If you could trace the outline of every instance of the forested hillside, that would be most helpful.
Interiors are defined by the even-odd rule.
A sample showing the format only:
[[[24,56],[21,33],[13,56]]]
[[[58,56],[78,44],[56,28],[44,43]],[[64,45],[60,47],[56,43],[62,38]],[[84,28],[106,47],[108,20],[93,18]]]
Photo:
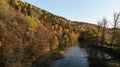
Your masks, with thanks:
[[[53,50],[59,47],[66,46],[67,46],[67,42],[75,43],[74,42],[75,40],[76,42],[79,35],[76,31],[75,33],[74,27],[71,26],[74,26],[72,22],[64,18],[57,16],[54,15],[48,12],[36,7],[25,2],[17,1],[19,0],[0,0],[0,54],[0,65],[5,66],[3,65],[7,65],[11,67],[15,67],[19,65],[25,65],[28,66],[35,60],[46,53],[47,52],[51,50]],[[25,66],[21,66],[23,67]]]
[[[88,41],[94,43],[92,44],[97,44],[101,41],[100,38],[102,37],[101,28],[102,30],[104,28],[95,25],[80,23],[71,21],[59,16],[57,16],[48,12],[44,10],[22,1],[16,0],[0,0],[0,67],[5,67],[3,66],[12,67],[27,67],[31,66],[32,62],[41,57],[46,53],[50,51],[52,51],[58,48],[70,46],[71,45],[78,41],[78,39],[81,41]],[[108,40],[106,39],[105,43],[110,44],[110,37]],[[111,33],[107,35],[109,36]],[[99,29],[100,27],[101,29]],[[107,31],[106,33],[108,33]]]

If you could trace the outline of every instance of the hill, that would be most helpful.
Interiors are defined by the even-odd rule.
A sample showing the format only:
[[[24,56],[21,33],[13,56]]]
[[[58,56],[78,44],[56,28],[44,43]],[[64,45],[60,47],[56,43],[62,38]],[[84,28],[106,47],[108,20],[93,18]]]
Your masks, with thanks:
[[[75,32],[74,28],[70,27],[73,25],[72,22],[64,18],[57,16],[54,15],[46,11],[36,7],[32,5],[25,2],[22,2],[18,0],[0,0],[0,54],[0,66],[6,66],[6,65],[10,67],[21,65],[23,67],[25,66],[29,67],[32,63],[34,61],[42,56],[48,52],[53,50],[59,47],[66,46],[68,46],[64,44],[68,42],[74,43],[74,41],[77,41],[77,38],[79,34]]]

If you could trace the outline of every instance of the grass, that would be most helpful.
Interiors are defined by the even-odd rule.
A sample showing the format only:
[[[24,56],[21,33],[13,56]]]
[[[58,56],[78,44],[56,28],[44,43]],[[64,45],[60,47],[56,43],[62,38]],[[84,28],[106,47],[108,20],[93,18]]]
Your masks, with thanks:
[[[111,60],[107,62],[107,66],[110,67],[120,67],[120,60]]]

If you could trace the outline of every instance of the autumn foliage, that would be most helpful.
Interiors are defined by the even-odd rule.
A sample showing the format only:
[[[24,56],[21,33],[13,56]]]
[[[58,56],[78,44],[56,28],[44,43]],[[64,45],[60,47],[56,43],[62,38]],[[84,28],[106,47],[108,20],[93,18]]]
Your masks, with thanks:
[[[100,42],[101,35],[101,31],[99,31],[97,26],[92,25],[88,24],[80,24],[73,21],[71,21],[59,16],[57,16],[48,12],[44,10],[34,6],[25,2],[22,2],[18,0],[0,0],[0,67],[30,67],[33,61],[34,61],[43,56],[48,52],[50,52],[58,48],[64,47],[71,46],[70,43],[74,44],[78,39],[81,40],[92,42],[96,43],[99,39]],[[120,39],[119,37],[117,40],[120,44],[119,39]],[[118,34],[120,33],[120,32],[115,33]]]

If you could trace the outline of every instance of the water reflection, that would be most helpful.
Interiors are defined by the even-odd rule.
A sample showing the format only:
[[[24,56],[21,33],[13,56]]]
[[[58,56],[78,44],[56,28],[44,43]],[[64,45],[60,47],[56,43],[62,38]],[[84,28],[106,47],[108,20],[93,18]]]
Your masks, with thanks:
[[[78,47],[80,46],[72,46],[74,47],[70,47],[64,56],[65,57],[59,60],[53,61],[51,67],[89,67],[89,65],[87,55],[88,57],[87,52],[85,49],[81,48]]]
[[[77,45],[75,46],[73,46],[69,48],[65,55],[66,56],[81,57],[87,57],[88,55],[86,49],[82,48]]]
[[[86,48],[88,56],[89,62],[89,67],[107,67],[106,64],[106,60],[113,58],[112,57],[106,53],[97,49],[93,48]]]
[[[111,59],[112,57],[108,54],[104,52],[97,49],[91,48],[86,48],[87,52],[89,58],[93,58],[104,59]]]
[[[59,58],[59,56],[57,59],[49,61],[50,62],[44,62],[42,63],[38,61],[41,59],[36,60],[33,64],[32,67],[107,67],[105,61],[106,63],[106,60],[113,58],[108,54],[98,49],[91,47],[86,47],[75,45],[77,46],[73,46],[69,48],[68,49],[64,55],[64,56]]]
[[[111,59],[111,56],[107,54],[106,53],[94,48],[88,47],[81,47],[77,45],[75,46],[73,46],[67,49],[69,50],[65,53],[64,58],[57,60],[56,60],[51,63],[51,67],[106,67],[105,62],[105,60],[110,59]]]

